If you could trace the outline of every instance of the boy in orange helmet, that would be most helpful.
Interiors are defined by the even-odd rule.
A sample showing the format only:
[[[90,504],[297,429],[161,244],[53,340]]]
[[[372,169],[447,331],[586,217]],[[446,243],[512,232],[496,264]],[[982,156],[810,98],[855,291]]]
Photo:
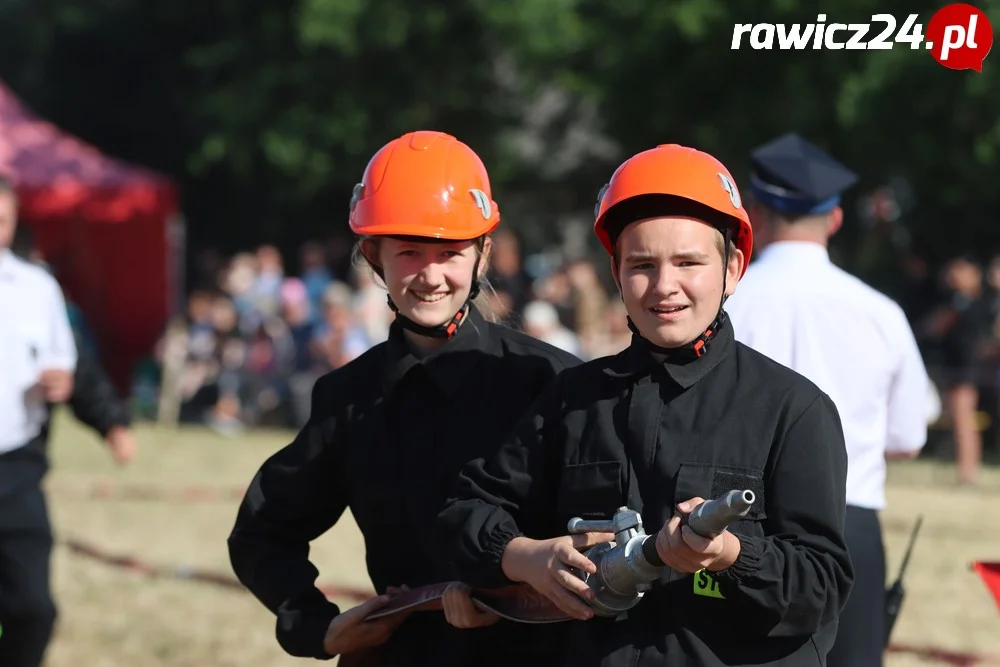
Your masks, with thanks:
[[[502,436],[558,372],[579,362],[575,357],[521,333],[489,322],[476,305],[491,246],[489,237],[501,219],[483,162],[468,146],[445,133],[413,132],[388,143],[372,158],[351,200],[350,226],[359,237],[359,253],[385,285],[395,317],[388,340],[315,382],[310,418],[293,442],[269,458],[257,472],[242,504],[229,543],[232,565],[241,582],[277,616],[277,640],[290,655],[326,659],[339,655],[386,666],[480,667],[546,663],[556,645],[538,642],[558,629],[518,625],[474,608],[466,587],[451,584],[443,596],[444,614],[406,614],[366,621],[370,614],[388,603],[392,589],[416,588],[456,579],[431,536],[434,521],[461,466],[477,456],[492,457]],[[318,572],[308,557],[309,543],[337,523],[349,507],[365,539],[368,573],[380,596],[343,612],[314,585]],[[491,647],[485,660],[479,653],[482,645]]]
[[[851,588],[853,572],[843,539],[846,453],[839,417],[832,401],[805,378],[736,342],[723,306],[744,272],[752,250],[752,230],[731,173],[712,156],[679,145],[665,145],[637,154],[620,166],[601,193],[594,230],[612,259],[612,270],[635,334],[629,348],[617,356],[598,359],[564,371],[524,417],[495,458],[469,463],[439,520],[439,531],[462,580],[475,587],[495,587],[523,581],[545,595],[567,615],[587,622],[574,623],[560,663],[576,667],[772,665],[813,667],[823,663],[837,632],[837,619]],[[664,565],[659,579],[637,605],[615,618],[595,615],[594,593],[573,569],[595,574],[596,568],[565,534],[569,518],[609,519],[622,505],[641,512],[642,524],[656,530],[655,553]],[[748,514],[712,540],[696,534],[680,520],[703,500],[720,496],[732,489],[751,489],[756,495]]]

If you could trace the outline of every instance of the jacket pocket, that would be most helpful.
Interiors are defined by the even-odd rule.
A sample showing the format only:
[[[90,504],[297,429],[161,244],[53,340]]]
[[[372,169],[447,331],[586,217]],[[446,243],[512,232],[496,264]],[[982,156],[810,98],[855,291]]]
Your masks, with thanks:
[[[754,495],[754,501],[746,515],[738,520],[734,525],[759,522],[766,518],[766,499],[762,472],[748,468],[712,464],[694,463],[682,463],[678,472],[674,495],[674,506],[693,497],[700,497],[707,501],[721,497],[733,490],[751,490]]]
[[[622,476],[622,464],[617,461],[607,461],[568,465],[562,469],[557,506],[557,511],[563,521],[575,517],[591,519],[611,519],[618,508],[624,504]]]

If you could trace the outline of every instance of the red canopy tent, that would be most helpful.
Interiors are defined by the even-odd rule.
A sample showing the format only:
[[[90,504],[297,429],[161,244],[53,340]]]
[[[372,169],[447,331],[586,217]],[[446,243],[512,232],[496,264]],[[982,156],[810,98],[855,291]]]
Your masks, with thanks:
[[[120,390],[127,391],[135,362],[150,353],[176,305],[183,231],[176,188],[168,178],[147,169],[130,165],[109,157],[32,113],[9,88],[0,83],[0,172],[13,180],[20,199],[19,222],[31,226],[44,257],[54,268],[67,296],[79,306],[100,344],[103,364]]]

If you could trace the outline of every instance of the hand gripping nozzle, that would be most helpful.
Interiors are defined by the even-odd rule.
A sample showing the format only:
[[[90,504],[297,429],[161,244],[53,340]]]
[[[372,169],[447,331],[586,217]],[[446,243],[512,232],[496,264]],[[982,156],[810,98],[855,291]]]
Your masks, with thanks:
[[[578,570],[573,571],[595,592],[595,600],[589,603],[598,616],[615,617],[635,606],[660,576],[664,564],[656,549],[655,541],[656,535],[647,535],[643,528],[642,519],[638,511],[621,506],[610,520],[586,520],[576,517],[570,520],[567,525],[569,534],[580,534],[590,532],[606,532],[615,534],[615,541],[597,545],[583,554],[596,565],[597,571],[594,575]],[[682,520],[700,535],[712,538],[722,533],[734,522],[747,514],[755,499],[753,492],[748,490],[734,490],[716,499],[703,502]]]

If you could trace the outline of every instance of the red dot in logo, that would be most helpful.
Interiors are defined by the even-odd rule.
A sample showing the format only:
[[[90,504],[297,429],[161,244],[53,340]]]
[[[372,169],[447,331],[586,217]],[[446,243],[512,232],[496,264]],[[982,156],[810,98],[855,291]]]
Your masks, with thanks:
[[[978,72],[982,71],[982,63],[991,49],[993,41],[993,29],[985,13],[972,5],[961,3],[955,3],[946,6],[936,12],[929,21],[925,38],[936,61],[943,66],[957,70],[972,69]]]

